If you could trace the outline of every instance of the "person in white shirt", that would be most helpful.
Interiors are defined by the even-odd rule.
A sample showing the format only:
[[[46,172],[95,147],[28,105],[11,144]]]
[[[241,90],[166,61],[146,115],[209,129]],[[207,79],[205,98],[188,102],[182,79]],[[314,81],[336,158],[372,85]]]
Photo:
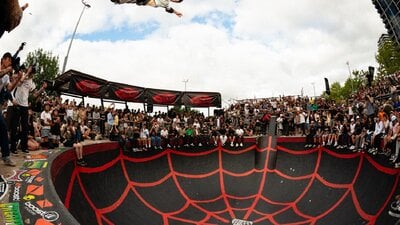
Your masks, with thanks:
[[[371,142],[372,148],[370,152],[375,155],[377,154],[378,150],[378,146],[380,142],[380,138],[384,133],[384,126],[383,121],[379,120],[376,116],[375,121],[375,129],[373,133],[371,138]]]
[[[28,145],[28,135],[29,131],[28,124],[28,108],[29,104],[28,99],[31,93],[33,93],[33,97],[36,98],[44,91],[48,84],[45,81],[42,86],[39,90],[35,91],[36,87],[35,83],[33,81],[33,77],[35,73],[31,65],[23,74],[18,84],[12,91],[15,101],[9,114],[10,118],[10,142],[11,146],[10,149],[15,155],[17,152],[17,141],[18,143],[17,131],[19,126],[21,128],[20,133],[20,141],[22,152],[29,153],[27,143]]]
[[[72,121],[73,117],[73,113],[74,111],[73,107],[74,108],[72,104],[68,104],[66,111],[66,119],[71,119]]]
[[[44,140],[43,140],[45,143],[48,138],[50,133],[51,124],[52,120],[50,109],[50,107],[49,103],[45,103],[44,110],[41,114],[40,117],[42,125],[41,136]]]
[[[243,138],[244,132],[243,127],[240,127],[235,130],[236,138],[236,146],[237,148],[240,144],[240,147],[243,147]]]
[[[114,124],[114,118],[113,113],[114,109],[110,107],[108,110],[109,112],[107,114],[107,122],[105,124],[105,136],[108,137],[109,137],[109,136]]]
[[[99,121],[101,117],[100,118],[100,113],[98,109],[99,108],[94,108],[94,111],[92,113],[92,119],[95,121]]]
[[[163,127],[160,132],[160,135],[162,140],[162,144],[163,146],[167,146],[169,149],[171,146],[169,142],[169,133],[167,128],[165,127]]]
[[[195,119],[193,124],[193,128],[198,129],[202,128],[201,127],[201,126],[198,120],[196,119]]]
[[[174,127],[174,128],[178,125],[179,125],[181,121],[179,117],[179,115],[175,115],[177,116],[173,119],[172,123],[172,127]]]
[[[305,127],[306,119],[307,114],[303,111],[301,110],[299,114],[299,122],[301,134],[302,136],[305,135],[306,125]]]
[[[151,142],[149,130],[147,128],[145,124],[142,124],[142,129],[141,127],[140,133],[139,146],[144,150],[146,150],[151,147]]]

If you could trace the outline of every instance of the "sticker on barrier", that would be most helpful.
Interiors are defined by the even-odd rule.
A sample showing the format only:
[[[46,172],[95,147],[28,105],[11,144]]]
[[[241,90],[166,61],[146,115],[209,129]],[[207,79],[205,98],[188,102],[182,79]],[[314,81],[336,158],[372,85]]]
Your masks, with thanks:
[[[14,170],[13,172],[15,173],[11,176],[7,178],[7,181],[16,182],[20,182],[24,180],[21,178],[22,174],[23,174],[28,170]]]
[[[8,191],[8,184],[5,178],[3,178],[5,177],[1,175],[0,178],[0,200],[2,200],[7,193]]]
[[[4,221],[5,224],[14,225],[21,225],[25,224],[23,223],[19,208],[19,204],[17,203],[6,203],[4,204],[0,204],[0,211],[3,215]]]
[[[42,160],[46,160],[48,159],[48,155],[41,153],[42,154],[27,155],[26,157],[26,161]]]
[[[28,169],[42,169],[47,167],[48,163],[47,161],[39,160],[37,161],[25,161],[23,165],[23,167],[27,168]]]
[[[232,225],[253,225],[253,222],[244,220],[237,219],[233,219],[232,221]]]

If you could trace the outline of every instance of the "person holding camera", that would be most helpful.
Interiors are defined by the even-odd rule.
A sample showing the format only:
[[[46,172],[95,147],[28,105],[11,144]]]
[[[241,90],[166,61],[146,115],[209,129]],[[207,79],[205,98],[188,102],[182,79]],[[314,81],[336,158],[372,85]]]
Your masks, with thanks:
[[[16,163],[10,159],[10,154],[8,134],[7,125],[3,116],[2,111],[4,103],[11,99],[10,89],[11,91],[20,80],[20,76],[12,82],[10,82],[9,73],[12,73],[13,69],[12,68],[12,61],[13,57],[12,57],[11,53],[7,52],[2,56],[0,64],[0,146],[2,155],[2,159],[6,165],[11,166],[16,166]]]
[[[12,153],[17,154],[17,141],[18,143],[17,132],[19,126],[20,128],[21,149],[23,153],[29,153],[27,144],[28,142],[28,135],[29,131],[28,122],[28,109],[29,103],[28,99],[31,92],[33,92],[33,97],[35,98],[43,92],[47,86],[45,82],[39,90],[35,91],[36,87],[35,83],[33,81],[33,77],[36,71],[33,66],[29,66],[23,74],[20,80],[16,86],[12,91],[15,101],[13,105],[13,109],[11,114],[9,114],[11,123],[10,132],[10,138],[11,146],[10,148]]]

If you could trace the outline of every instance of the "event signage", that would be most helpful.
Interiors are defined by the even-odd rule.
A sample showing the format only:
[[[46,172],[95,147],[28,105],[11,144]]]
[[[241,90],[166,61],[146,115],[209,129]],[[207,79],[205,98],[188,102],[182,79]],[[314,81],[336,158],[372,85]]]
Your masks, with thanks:
[[[36,205],[29,201],[24,203],[25,207],[26,210],[33,215],[38,215],[42,217],[45,220],[49,222],[53,222],[59,219],[59,215],[57,212],[53,211],[47,211],[40,208]]]
[[[15,183],[14,188],[12,192],[11,196],[10,196],[13,202],[19,202],[21,199],[21,192],[22,184],[20,183]]]

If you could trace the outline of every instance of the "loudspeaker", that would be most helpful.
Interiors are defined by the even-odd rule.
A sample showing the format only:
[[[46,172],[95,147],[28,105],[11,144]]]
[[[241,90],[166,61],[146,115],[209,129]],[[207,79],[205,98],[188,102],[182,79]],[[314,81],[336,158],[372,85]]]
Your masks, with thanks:
[[[367,76],[368,86],[370,87],[372,84],[372,82],[374,78],[374,72],[375,68],[371,66],[368,67],[368,72]]]
[[[326,90],[326,94],[329,95],[330,95],[330,89],[329,82],[327,78],[324,78],[325,82]]]
[[[153,103],[148,103],[147,106],[147,110],[145,110],[149,113],[152,113],[153,111]]]

